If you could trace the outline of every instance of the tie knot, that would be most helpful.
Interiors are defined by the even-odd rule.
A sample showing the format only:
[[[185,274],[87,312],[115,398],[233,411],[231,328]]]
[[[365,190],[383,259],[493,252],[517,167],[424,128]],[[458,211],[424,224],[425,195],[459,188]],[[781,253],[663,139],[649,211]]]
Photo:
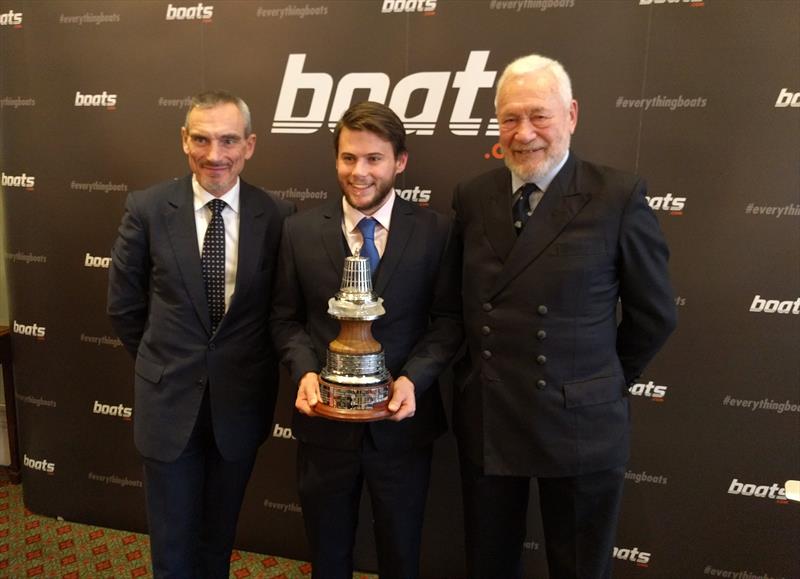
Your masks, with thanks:
[[[527,183],[520,188],[520,194],[523,198],[527,200],[530,196],[534,192],[539,190],[538,186],[534,183]]]
[[[358,229],[361,231],[362,235],[365,239],[374,239],[374,234],[376,226],[376,222],[373,218],[365,217],[360,220],[357,225]]]
[[[223,210],[226,206],[226,202],[220,199],[215,199],[207,203],[207,205],[210,209],[212,213],[212,216],[220,216]]]

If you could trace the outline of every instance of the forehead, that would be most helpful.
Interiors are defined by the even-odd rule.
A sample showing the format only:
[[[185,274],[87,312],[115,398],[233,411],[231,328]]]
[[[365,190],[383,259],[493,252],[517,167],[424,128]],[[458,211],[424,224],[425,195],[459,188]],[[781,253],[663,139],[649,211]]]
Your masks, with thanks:
[[[243,135],[245,127],[244,118],[236,105],[231,103],[224,103],[212,107],[204,108],[196,108],[191,111],[188,118],[188,128],[189,132],[200,132],[212,134],[234,134]]]
[[[393,155],[393,148],[391,143],[376,133],[365,130],[353,130],[343,127],[339,135],[339,153],[363,154],[377,153]]]
[[[548,108],[556,106],[560,101],[557,82],[554,76],[550,71],[545,70],[512,77],[506,81],[498,94],[497,105],[498,112],[504,109],[517,108]]]

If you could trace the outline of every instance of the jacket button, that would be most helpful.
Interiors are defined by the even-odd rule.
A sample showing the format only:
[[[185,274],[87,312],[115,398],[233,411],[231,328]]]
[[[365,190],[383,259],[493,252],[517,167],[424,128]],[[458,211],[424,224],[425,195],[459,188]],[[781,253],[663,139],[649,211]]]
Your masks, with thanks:
[[[205,379],[201,378],[196,381],[198,388],[202,389],[204,387],[205,383]]]
[[[547,384],[546,380],[540,379],[536,382],[536,387],[541,390],[546,388]]]
[[[212,351],[216,349],[216,344],[214,343],[210,343],[209,346],[209,350],[213,350]]]
[[[487,336],[490,334],[491,334],[491,328],[488,326],[483,326],[480,331],[482,335]]]
[[[540,356],[537,356],[536,360],[539,365],[544,365],[547,361],[547,360],[546,356],[542,355],[538,355]]]
[[[491,303],[484,303],[482,306],[483,311],[488,312],[492,311],[493,307]]]
[[[487,360],[491,358],[493,356],[492,355],[491,351],[487,350],[485,350],[481,352],[481,355],[484,360]]]
[[[547,335],[546,331],[541,329],[537,331],[536,335],[537,339],[542,340],[546,339]]]
[[[541,315],[545,316],[548,312],[548,310],[547,306],[543,305],[539,305],[537,308],[537,312]]]

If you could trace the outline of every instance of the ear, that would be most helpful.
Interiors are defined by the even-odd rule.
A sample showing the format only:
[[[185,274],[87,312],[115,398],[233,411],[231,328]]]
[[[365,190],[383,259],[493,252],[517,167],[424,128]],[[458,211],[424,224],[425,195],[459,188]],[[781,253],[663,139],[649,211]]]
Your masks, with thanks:
[[[182,147],[185,154],[189,154],[189,133],[185,127],[181,127],[181,135]]]
[[[256,134],[254,133],[249,134],[245,139],[246,145],[245,159],[249,160],[252,156],[254,154],[256,142]]]
[[[570,105],[569,112],[570,134],[574,134],[575,129],[577,124],[578,116],[578,105],[577,101],[573,99]]]
[[[395,162],[396,173],[398,174],[403,172],[406,167],[407,162],[408,158],[408,152],[406,151],[399,154]]]

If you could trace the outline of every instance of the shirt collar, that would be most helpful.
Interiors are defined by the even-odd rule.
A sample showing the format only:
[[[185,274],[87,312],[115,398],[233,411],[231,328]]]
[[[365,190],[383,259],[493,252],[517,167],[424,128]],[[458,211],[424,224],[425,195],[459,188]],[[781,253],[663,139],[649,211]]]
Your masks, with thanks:
[[[535,183],[541,192],[545,192],[558,173],[563,167],[569,156],[569,149],[562,160],[549,172],[541,178],[536,180]],[[512,172],[512,194],[516,192],[521,187],[527,183],[519,178],[516,174]]]
[[[342,200],[344,225],[347,232],[354,232],[358,224],[363,218],[368,216],[348,204],[343,194]],[[384,229],[388,231],[390,227],[391,216],[395,199],[395,192],[393,189],[384,204],[373,214],[370,217],[374,218]]]
[[[233,187],[220,197],[215,197],[205,190],[199,183],[195,175],[192,175],[192,182],[194,210],[196,211],[203,207],[212,200],[219,198],[226,202],[227,206],[236,213],[239,213],[240,187],[240,181],[238,177]]]

